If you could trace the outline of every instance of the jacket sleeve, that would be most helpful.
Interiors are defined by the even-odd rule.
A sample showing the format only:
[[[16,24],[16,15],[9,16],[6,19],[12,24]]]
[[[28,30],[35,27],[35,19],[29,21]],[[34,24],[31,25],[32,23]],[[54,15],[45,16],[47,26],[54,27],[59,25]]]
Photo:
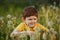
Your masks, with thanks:
[[[38,24],[40,29],[44,31],[49,32],[49,29],[40,24]]]
[[[22,23],[20,24],[19,24],[15,30],[18,30],[16,31],[20,32],[24,30],[24,24]]]

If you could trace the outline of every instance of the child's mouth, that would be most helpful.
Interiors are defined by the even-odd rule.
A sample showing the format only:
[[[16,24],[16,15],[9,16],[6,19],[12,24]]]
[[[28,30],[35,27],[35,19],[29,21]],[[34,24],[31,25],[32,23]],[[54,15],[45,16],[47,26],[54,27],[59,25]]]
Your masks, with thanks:
[[[32,23],[28,25],[31,27],[34,27],[34,23]]]

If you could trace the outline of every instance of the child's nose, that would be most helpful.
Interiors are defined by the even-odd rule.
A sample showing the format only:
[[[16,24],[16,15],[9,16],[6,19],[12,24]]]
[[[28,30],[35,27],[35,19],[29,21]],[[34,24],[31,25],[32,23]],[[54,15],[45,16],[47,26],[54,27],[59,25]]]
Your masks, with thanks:
[[[32,20],[32,22],[35,22],[35,20]]]

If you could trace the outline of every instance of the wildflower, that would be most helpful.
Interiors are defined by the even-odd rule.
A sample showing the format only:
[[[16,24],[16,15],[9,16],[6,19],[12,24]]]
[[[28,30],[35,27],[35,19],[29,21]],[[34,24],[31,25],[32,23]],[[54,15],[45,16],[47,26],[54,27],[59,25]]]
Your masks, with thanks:
[[[54,33],[54,29],[52,28],[50,28],[50,32],[53,33]]]
[[[27,32],[25,31],[21,31],[23,32],[20,32],[19,36],[20,34],[20,37],[26,37],[27,36]]]
[[[56,5],[56,2],[53,2],[54,5]]]
[[[43,38],[45,40],[46,40],[46,35],[47,37],[46,33],[43,33],[42,39]]]
[[[31,31],[27,31],[27,34],[30,38],[30,40],[35,40],[35,39],[36,35],[35,37],[35,32]]]
[[[58,7],[56,7],[56,11],[58,11]]]
[[[0,20],[3,20],[4,17],[0,17]]]
[[[10,25],[12,24],[12,21],[10,19],[7,24]]]
[[[52,28],[50,28],[50,33],[51,33],[55,35],[58,33]]]
[[[7,26],[10,27],[13,25],[12,21],[10,19],[7,23]]]
[[[2,20],[2,23],[4,23],[4,20]]]
[[[35,30],[36,32],[40,32],[41,31],[40,28],[37,27]]]
[[[57,33],[58,32],[54,31],[54,34],[57,35]]]
[[[52,19],[50,22],[49,20],[47,26],[52,27],[53,23]]]
[[[13,25],[15,25],[16,21],[16,17],[12,17],[12,20],[11,18]]]
[[[16,20],[16,17],[13,17],[12,20]]]
[[[7,18],[10,18],[13,17],[9,14],[8,13]]]
[[[50,28],[50,39],[52,40],[56,40],[56,38],[57,32],[52,28]]]
[[[42,31],[41,31],[39,27],[35,28],[35,34],[33,35],[35,40],[40,40],[40,35]]]
[[[51,8],[54,6],[50,5],[50,9]]]
[[[59,6],[60,8],[60,3]]]
[[[45,9],[42,5],[42,9],[43,13],[45,13]]]
[[[3,26],[4,22],[3,18],[5,17],[0,17],[0,25]]]
[[[53,6],[53,9],[56,9],[56,6]]]

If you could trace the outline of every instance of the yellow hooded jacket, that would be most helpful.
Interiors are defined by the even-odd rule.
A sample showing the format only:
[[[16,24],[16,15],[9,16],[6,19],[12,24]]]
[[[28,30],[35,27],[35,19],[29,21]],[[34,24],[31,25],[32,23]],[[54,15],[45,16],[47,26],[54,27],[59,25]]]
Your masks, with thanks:
[[[40,30],[48,32],[49,30],[45,27],[39,23],[36,23],[34,27],[32,28],[33,27],[29,27],[26,25],[27,24],[23,22],[17,26],[16,30],[20,32],[23,31],[27,31],[25,30],[30,31],[35,31],[37,27],[38,28],[40,29]]]

